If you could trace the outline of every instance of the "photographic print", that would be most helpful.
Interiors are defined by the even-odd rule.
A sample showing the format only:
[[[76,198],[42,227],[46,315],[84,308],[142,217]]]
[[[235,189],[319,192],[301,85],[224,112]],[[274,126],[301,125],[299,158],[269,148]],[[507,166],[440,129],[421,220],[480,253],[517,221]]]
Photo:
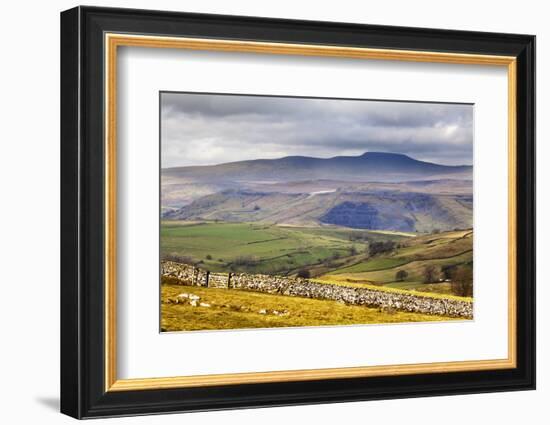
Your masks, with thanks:
[[[473,105],[469,104],[176,92],[160,92],[160,289],[161,293],[160,324],[161,332],[287,327],[352,325],[461,320],[473,320]]]
[[[535,273],[535,39],[533,35],[308,21],[241,16],[78,6],[61,13],[61,206],[61,340],[60,411],[77,419],[303,404],[344,402],[535,389],[536,356]]]

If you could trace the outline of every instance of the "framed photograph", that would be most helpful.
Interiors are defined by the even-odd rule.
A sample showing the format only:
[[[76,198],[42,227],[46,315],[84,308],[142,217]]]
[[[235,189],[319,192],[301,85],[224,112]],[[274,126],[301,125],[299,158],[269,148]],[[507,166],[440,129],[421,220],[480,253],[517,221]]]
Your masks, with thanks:
[[[533,389],[535,385],[535,134],[535,36],[120,9],[78,7],[61,13],[61,190],[62,194],[61,369],[61,412],[81,418]]]

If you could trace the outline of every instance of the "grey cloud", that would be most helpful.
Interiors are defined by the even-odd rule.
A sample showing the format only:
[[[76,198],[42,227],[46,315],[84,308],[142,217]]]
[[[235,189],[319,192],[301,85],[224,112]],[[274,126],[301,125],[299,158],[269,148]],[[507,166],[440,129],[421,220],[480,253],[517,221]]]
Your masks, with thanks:
[[[161,100],[162,167],[210,164],[258,158],[273,158],[290,155],[303,155],[321,157],[362,154],[366,151],[380,151],[404,153],[419,159],[448,164],[472,164],[473,110],[472,105],[351,100],[315,99],[179,93],[162,93]]]

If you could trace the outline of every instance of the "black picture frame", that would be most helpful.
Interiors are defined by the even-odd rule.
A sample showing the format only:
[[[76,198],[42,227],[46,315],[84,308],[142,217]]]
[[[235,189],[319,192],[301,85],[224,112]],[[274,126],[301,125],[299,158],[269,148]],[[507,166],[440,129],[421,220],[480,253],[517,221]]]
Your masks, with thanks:
[[[128,415],[338,402],[535,389],[535,36],[526,35],[443,30],[263,18],[88,7],[77,7],[61,13],[61,412],[76,418],[87,418]],[[106,32],[145,34],[338,46],[515,56],[517,60],[517,336],[517,367],[512,369],[321,380],[112,392],[105,390],[104,288],[105,252],[104,183],[105,169],[104,156],[104,36]]]

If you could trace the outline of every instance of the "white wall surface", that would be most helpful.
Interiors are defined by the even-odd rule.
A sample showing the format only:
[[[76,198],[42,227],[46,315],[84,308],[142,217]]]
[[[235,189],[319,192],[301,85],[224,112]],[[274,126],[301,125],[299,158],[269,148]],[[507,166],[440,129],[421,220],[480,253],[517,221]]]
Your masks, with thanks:
[[[0,346],[0,422],[8,424],[31,423],[69,423],[73,420],[58,413],[59,369],[59,59],[59,12],[79,4],[71,1],[54,0],[47,2],[4,2],[0,19],[1,42],[0,91],[1,119],[0,132],[0,259]],[[542,163],[550,154],[550,128],[545,117],[549,116],[550,34],[545,1],[479,1],[463,0],[455,3],[427,0],[409,1],[363,2],[351,0],[327,1],[284,0],[272,1],[235,0],[139,1],[97,1],[94,5],[321,20],[486,31],[529,33],[537,35],[538,113],[538,218],[550,217],[550,205],[545,187],[550,178],[550,169]],[[440,424],[496,423],[500,425],[521,423],[546,424],[550,415],[545,405],[550,398],[550,333],[548,329],[550,314],[541,304],[550,294],[544,273],[544,260],[550,257],[550,249],[541,242],[550,237],[549,220],[538,220],[539,279],[538,284],[538,391],[293,407],[113,419],[109,423],[141,424],[148,423],[162,424],[179,423],[184,420],[194,424],[256,424],[312,422],[316,424],[335,423],[345,420],[375,423]]]

